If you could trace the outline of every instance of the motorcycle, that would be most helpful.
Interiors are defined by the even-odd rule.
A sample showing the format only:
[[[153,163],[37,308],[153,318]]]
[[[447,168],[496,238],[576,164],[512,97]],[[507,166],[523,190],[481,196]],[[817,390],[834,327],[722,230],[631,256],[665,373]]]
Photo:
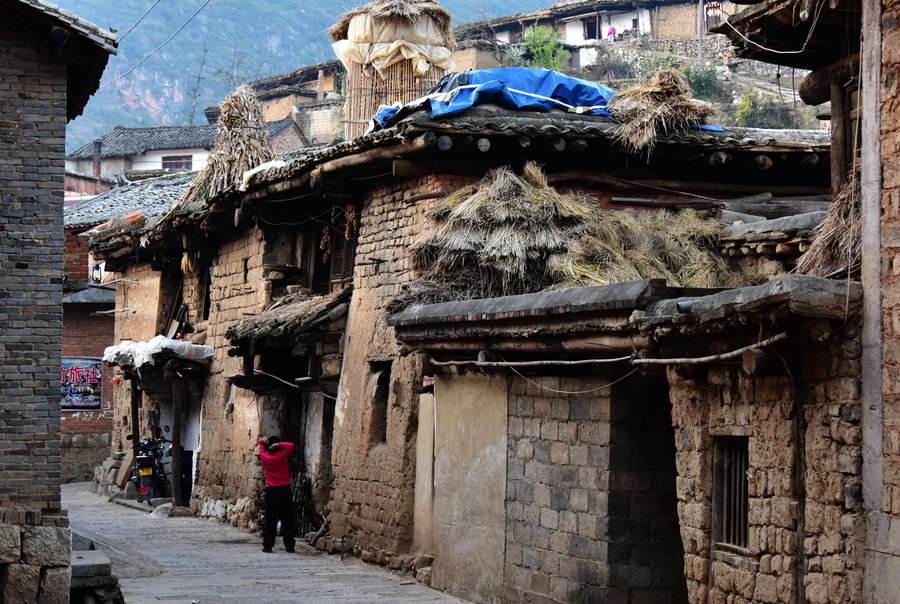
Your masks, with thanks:
[[[145,439],[140,442],[137,455],[132,466],[131,481],[137,488],[137,502],[149,501],[154,498],[167,496],[169,491],[169,482],[163,460],[171,441],[163,437]],[[129,434],[126,438],[131,441],[135,436]]]

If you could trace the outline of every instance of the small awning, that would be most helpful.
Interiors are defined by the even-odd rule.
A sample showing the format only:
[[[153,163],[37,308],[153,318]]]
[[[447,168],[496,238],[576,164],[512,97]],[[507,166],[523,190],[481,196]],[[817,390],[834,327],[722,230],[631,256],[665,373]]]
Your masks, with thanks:
[[[138,342],[125,340],[116,345],[105,348],[103,356],[103,362],[109,365],[138,370],[148,366],[153,366],[166,359],[178,359],[196,364],[208,365],[212,358],[214,352],[211,346],[193,344],[186,341],[172,339],[159,335],[146,342]]]

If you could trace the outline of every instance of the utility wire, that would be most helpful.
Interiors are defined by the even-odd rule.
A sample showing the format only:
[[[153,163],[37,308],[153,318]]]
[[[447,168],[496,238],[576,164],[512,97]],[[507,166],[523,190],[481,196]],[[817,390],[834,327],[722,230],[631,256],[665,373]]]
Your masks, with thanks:
[[[171,35],[161,44],[124,72],[112,80],[100,86],[97,90],[101,90],[115,83],[128,75],[152,56],[160,50],[179,34],[212,0],[205,0],[201,6]]]
[[[127,31],[118,38],[118,42],[120,42],[134,30],[149,14],[162,0],[156,0],[143,14]]]

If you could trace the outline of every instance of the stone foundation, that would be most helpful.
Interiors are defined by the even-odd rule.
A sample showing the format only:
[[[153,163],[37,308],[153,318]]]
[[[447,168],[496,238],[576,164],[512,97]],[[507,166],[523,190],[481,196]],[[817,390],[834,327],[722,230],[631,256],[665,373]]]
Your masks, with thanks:
[[[0,510],[0,601],[11,604],[65,604],[69,602],[71,536],[68,526],[68,519],[64,516],[43,515],[39,512],[28,512],[12,510]]]

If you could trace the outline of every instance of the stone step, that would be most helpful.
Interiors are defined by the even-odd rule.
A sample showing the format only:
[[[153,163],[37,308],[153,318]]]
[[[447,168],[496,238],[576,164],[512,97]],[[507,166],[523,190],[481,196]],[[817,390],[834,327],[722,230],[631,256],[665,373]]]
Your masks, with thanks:
[[[107,576],[111,575],[111,563],[109,559],[102,551],[95,550],[72,551],[71,561],[72,575],[73,578],[81,578]]]

